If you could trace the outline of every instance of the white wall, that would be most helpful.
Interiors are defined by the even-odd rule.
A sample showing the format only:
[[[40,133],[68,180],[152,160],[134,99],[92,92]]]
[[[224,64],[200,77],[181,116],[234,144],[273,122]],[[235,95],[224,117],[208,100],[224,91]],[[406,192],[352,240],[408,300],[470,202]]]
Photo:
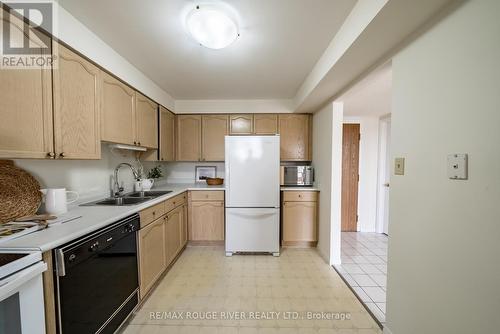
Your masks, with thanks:
[[[498,333],[500,326],[500,267],[499,263],[500,247],[500,150],[500,90],[500,42],[500,0],[475,0],[465,2],[454,12],[410,45],[393,59],[393,82],[392,147],[393,157],[401,156],[406,158],[406,176],[392,176],[390,211],[387,302],[387,326],[393,334],[434,333],[439,334]],[[449,153],[469,153],[469,179],[465,181],[454,181],[447,178],[446,164]]]
[[[340,206],[337,204],[340,203],[341,171],[342,129],[342,103],[334,103],[328,105],[324,108],[313,115],[313,157],[312,164],[315,169],[315,173],[316,185],[320,191],[319,211],[318,250],[327,263],[332,264],[340,263]]]
[[[191,183],[195,182],[195,166],[216,166],[217,177],[224,178],[225,176],[225,166],[224,162],[168,162],[163,164],[165,172],[165,178],[167,182],[172,183]]]
[[[77,191],[82,199],[98,196],[108,196],[110,192],[111,180],[115,167],[122,162],[128,162],[135,166],[138,166],[130,152],[124,155],[114,151],[110,151],[107,145],[102,144],[102,160],[51,160],[21,159],[15,160],[15,164],[31,173],[40,183],[42,188],[53,188],[64,187],[70,190]],[[124,168],[119,171],[119,180],[124,182],[126,191],[132,190],[134,180],[131,171]],[[150,162],[143,163],[145,171],[157,164]],[[163,168],[165,174],[165,168]]]
[[[365,232],[375,232],[376,228],[377,206],[378,159],[379,123],[379,117],[374,117],[364,116],[362,117],[344,117],[344,123],[349,123],[360,124],[360,131],[361,135],[359,155],[359,176],[360,174],[358,193],[358,231]]]
[[[175,105],[174,100],[171,96],[119,54],[79,21],[63,8],[56,3],[57,9],[57,27],[55,32],[55,36],[121,79],[162,105],[174,111]]]

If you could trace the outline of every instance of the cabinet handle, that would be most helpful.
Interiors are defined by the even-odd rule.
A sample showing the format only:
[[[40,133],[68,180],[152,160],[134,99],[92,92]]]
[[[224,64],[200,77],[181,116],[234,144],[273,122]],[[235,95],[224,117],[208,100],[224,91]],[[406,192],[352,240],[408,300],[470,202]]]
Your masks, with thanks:
[[[63,158],[65,157],[65,153],[63,152],[62,152],[58,155]]]
[[[156,214],[155,210],[154,212],[153,210],[152,215],[155,216]]]
[[[53,152],[48,152],[47,155],[47,157],[54,158],[55,157],[55,153]]]
[[[139,141],[138,143],[139,147],[141,144]]]

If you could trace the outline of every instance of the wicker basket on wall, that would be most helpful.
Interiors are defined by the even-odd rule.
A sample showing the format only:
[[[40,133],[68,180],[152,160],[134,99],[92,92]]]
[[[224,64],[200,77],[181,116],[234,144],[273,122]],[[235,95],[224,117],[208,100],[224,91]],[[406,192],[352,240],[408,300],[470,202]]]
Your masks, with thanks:
[[[40,191],[40,185],[34,177],[26,171],[14,165],[12,161],[8,160],[0,160],[0,224],[12,221],[18,218],[35,214],[40,206],[42,199],[42,195]]]

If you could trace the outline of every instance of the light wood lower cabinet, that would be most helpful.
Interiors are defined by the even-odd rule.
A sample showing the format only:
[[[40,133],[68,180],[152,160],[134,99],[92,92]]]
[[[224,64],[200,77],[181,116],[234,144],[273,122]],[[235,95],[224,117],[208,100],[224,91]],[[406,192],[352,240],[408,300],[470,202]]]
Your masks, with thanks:
[[[285,191],[282,203],[282,242],[283,246],[294,246],[305,247],[316,246],[318,238],[317,233],[317,213],[318,209],[317,192],[293,192]]]
[[[139,261],[140,296],[143,298],[151,288],[162,273],[165,268],[166,259],[165,248],[165,220],[161,218],[141,229],[138,233]]]
[[[181,240],[182,228],[181,228],[183,221],[184,210],[182,206],[179,206],[167,214],[165,218],[165,247],[166,259],[165,266],[168,266],[171,262],[176,256],[178,252],[183,246]]]
[[[187,242],[187,204],[185,193],[177,196],[166,201],[155,205],[140,212],[140,224],[141,228],[138,233],[138,246],[140,295],[141,299],[145,297],[168,266],[169,267],[176,258]]]
[[[224,240],[224,208],[223,191],[193,191],[188,194],[189,201],[188,228],[190,241],[201,242],[219,242]]]

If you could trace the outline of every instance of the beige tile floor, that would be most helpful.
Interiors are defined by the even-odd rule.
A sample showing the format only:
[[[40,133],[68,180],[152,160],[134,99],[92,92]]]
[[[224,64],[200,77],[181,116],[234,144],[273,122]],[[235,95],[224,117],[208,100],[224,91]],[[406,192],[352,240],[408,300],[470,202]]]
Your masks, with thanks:
[[[382,333],[376,323],[334,270],[325,263],[315,250],[284,249],[280,257],[261,255],[241,255],[225,258],[223,247],[188,247],[143,305],[131,318],[123,330],[122,334],[197,333],[260,333],[264,334],[279,333],[350,333],[369,334]],[[343,316],[349,319],[333,320],[308,319],[308,312],[318,315]],[[279,313],[266,313],[269,319],[255,319],[264,312],[281,312]],[[246,319],[229,319],[237,314]],[[179,319],[171,319],[175,310]],[[212,319],[194,319],[198,317],[207,317],[211,315]],[[152,318],[153,313],[157,318]]]

